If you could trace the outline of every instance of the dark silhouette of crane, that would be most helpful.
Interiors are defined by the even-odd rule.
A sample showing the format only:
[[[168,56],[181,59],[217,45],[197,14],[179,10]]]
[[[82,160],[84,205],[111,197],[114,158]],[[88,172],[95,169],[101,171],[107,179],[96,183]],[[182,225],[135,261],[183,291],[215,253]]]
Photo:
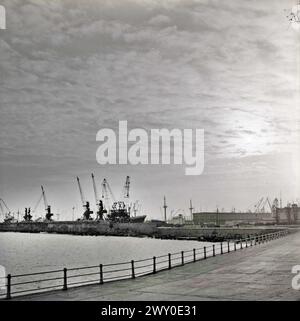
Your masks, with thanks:
[[[47,221],[51,221],[52,219],[53,213],[51,213],[51,206],[48,204],[45,192],[43,186],[41,186],[42,191],[42,195],[44,203],[46,214],[45,213],[45,218]]]
[[[82,203],[82,205],[85,210],[83,214],[83,220],[92,220],[91,214],[93,214],[93,211],[90,210],[90,203],[87,201],[85,199],[80,182],[79,177],[77,177],[77,181],[79,190]]]
[[[96,205],[97,206],[97,210],[96,214],[97,214],[96,220],[103,220],[104,216],[104,213],[107,213],[107,211],[108,210],[104,209],[103,201],[99,198],[96,184],[94,174],[92,173],[91,175],[92,179],[94,192]]]

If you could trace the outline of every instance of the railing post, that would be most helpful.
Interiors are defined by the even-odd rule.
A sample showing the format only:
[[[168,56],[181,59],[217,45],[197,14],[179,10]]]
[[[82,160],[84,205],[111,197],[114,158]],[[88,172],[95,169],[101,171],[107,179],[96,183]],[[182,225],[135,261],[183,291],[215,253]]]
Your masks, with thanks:
[[[63,290],[67,290],[67,268],[64,268],[63,271],[63,278],[64,282],[63,286]]]
[[[230,242],[229,241],[227,242],[228,248],[228,254],[230,251]]]
[[[131,265],[132,275],[132,279],[136,278],[135,277],[134,263],[134,260],[131,260]]]
[[[7,300],[11,299],[11,274],[8,274],[7,277],[7,290],[6,299],[9,299]]]
[[[101,264],[99,265],[100,271],[100,284],[101,284],[105,283],[103,281],[103,265]]]
[[[197,250],[193,249],[193,261],[196,262],[196,251]]]
[[[156,272],[156,258],[157,257],[153,256],[153,274],[157,273]]]
[[[253,244],[253,238],[250,237],[250,245],[252,248]]]
[[[206,247],[204,245],[204,259],[208,258],[207,257],[206,251]]]
[[[240,240],[240,249],[243,249],[242,240]]]
[[[221,242],[220,247],[220,251],[222,255],[223,253],[223,242]]]
[[[213,256],[215,256],[215,245],[213,245]]]
[[[184,265],[184,251],[181,251],[181,265]]]
[[[171,255],[172,254],[168,253],[168,269],[171,269]]]

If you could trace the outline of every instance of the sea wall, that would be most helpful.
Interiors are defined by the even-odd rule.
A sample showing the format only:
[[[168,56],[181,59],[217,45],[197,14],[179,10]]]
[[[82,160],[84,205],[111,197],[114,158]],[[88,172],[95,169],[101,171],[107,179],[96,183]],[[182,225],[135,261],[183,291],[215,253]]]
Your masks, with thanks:
[[[173,228],[166,227],[162,227],[158,228],[158,237],[162,238],[173,239],[171,238],[178,239],[187,239],[185,238],[193,239],[215,241],[219,241],[231,239],[236,239],[245,238],[245,237],[278,231],[278,229],[268,227],[258,228],[251,228],[253,227],[245,228],[228,228],[224,227],[220,228],[202,228],[198,226],[194,225],[195,226],[181,227],[171,227]]]
[[[279,229],[267,227],[261,228],[250,227],[248,228],[203,228],[197,225],[185,227],[158,227],[154,224],[148,223],[112,223],[105,221],[100,222],[90,221],[79,221],[73,222],[69,221],[61,222],[23,222],[7,224],[8,223],[0,223],[0,232],[9,232],[44,233],[70,234],[79,235],[100,235],[123,236],[145,236],[166,239],[186,239],[199,240],[216,241],[230,239],[237,239],[252,235],[256,235],[273,232]]]
[[[26,232],[33,233],[38,233],[42,232],[51,233],[65,234],[86,235],[117,235],[119,236],[130,235],[134,236],[139,235],[152,235],[153,231],[153,227],[149,224],[139,223],[112,223],[105,221],[100,222],[90,221],[64,221],[66,222],[61,221],[59,222],[25,222],[6,224],[4,223],[0,224],[0,231]]]

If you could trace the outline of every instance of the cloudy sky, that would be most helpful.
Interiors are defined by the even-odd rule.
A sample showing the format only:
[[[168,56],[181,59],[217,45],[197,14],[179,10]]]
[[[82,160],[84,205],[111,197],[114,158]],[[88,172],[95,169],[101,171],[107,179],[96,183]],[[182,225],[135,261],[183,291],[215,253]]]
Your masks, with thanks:
[[[188,215],[188,202],[192,197],[195,209],[235,208],[244,210],[254,205],[262,196],[278,197],[281,189],[284,202],[299,199],[299,119],[299,72],[297,58],[299,47],[299,35],[288,24],[285,9],[290,9],[297,1],[291,0],[84,0],[1,0],[7,11],[7,29],[0,32],[0,195],[14,211],[28,206],[33,207],[40,195],[40,184],[44,186],[55,213],[60,212],[66,219],[71,217],[72,206],[76,206],[76,215],[81,216],[80,200],[75,178],[80,176],[87,199],[94,203],[90,174],[93,170],[99,183],[106,177],[117,197],[120,193],[127,174],[131,176],[132,200],[139,199],[145,213],[153,218],[162,218],[161,208],[163,195],[167,197],[169,211],[181,209]],[[183,166],[133,165],[102,166],[96,163],[96,151],[99,145],[96,141],[96,132],[103,127],[117,128],[119,120],[128,120],[128,128],[194,128],[203,128],[205,132],[205,169],[201,176],[185,176]]]

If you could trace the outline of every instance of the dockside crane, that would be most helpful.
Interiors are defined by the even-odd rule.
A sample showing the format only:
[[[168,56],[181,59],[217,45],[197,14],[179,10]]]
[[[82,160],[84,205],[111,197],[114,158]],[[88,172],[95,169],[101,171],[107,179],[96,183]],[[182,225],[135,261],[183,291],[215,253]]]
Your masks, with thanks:
[[[92,179],[94,192],[96,205],[97,207],[97,216],[96,220],[103,220],[104,213],[105,213],[108,211],[104,209],[103,201],[99,198],[96,184],[94,174],[92,173],[91,175]]]
[[[264,199],[264,197],[262,197],[254,207],[255,209],[254,213],[255,211],[255,213],[259,213],[260,209],[260,207]]]
[[[5,201],[1,198],[0,199],[0,209],[3,216],[4,222],[14,222],[15,220],[13,215],[11,214],[12,212],[10,209],[7,205]],[[5,207],[6,211],[4,209]]]
[[[10,209],[7,205],[5,201],[1,198],[0,199],[0,208],[3,215],[5,214],[10,214],[11,214],[11,210]],[[5,212],[3,208],[3,205],[7,211],[6,213]]]
[[[42,195],[44,203],[46,213],[45,218],[46,220],[51,221],[52,219],[53,213],[51,213],[51,207],[48,203],[46,196],[45,191],[42,185],[41,187],[42,191]]]
[[[83,214],[83,219],[86,220],[92,220],[91,214],[93,214],[93,211],[90,210],[90,203],[87,201],[85,199],[80,182],[79,177],[77,177],[77,181],[79,190],[82,203],[82,205],[85,210]]]
[[[0,212],[2,213],[0,213],[3,217],[4,219],[5,215],[4,210],[2,204],[1,203],[1,199],[0,202]]]
[[[102,197],[104,201],[104,205],[107,212],[110,213],[112,205],[116,202],[114,195],[108,182],[104,177],[102,184]]]

